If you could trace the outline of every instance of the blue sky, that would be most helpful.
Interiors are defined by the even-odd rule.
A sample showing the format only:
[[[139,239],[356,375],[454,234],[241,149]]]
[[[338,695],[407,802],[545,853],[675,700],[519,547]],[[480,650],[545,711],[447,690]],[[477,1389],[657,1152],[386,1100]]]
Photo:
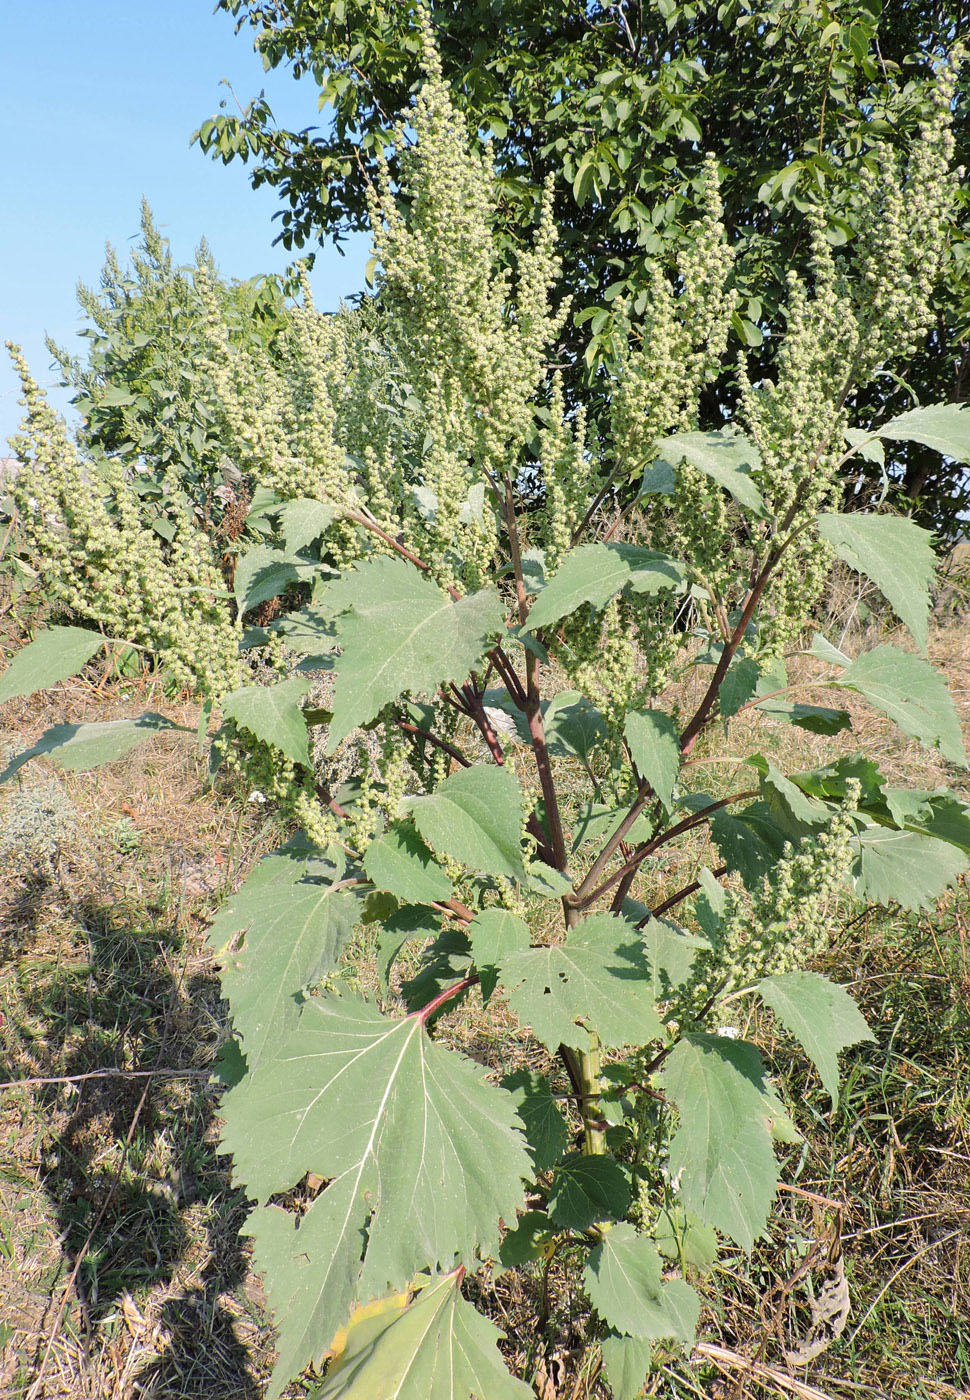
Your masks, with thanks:
[[[0,53],[0,84],[8,114],[0,193],[0,337],[23,344],[37,379],[46,386],[57,383],[44,342],[45,332],[79,350],[75,283],[97,284],[107,240],[123,253],[137,234],[140,199],[145,194],[179,261],[189,261],[200,236],[207,236],[222,274],[237,278],[284,268],[294,255],[271,245],[279,226],[271,218],[279,204],[272,190],[252,191],[246,166],[215,164],[189,143],[193,132],[226,95],[219,79],[228,78],[242,102],[264,87],[278,119],[298,127],[320,123],[313,86],[280,73],[265,74],[246,30],[236,36],[231,16],[211,13],[213,0],[168,0],[161,6],[142,0],[33,0],[30,4],[4,6]],[[314,296],[323,308],[361,288],[368,249],[364,236],[344,242],[344,257],[330,246],[319,251],[313,276]],[[16,382],[4,351],[0,365],[0,457],[21,416]],[[51,401],[64,408],[68,395],[54,389]]]

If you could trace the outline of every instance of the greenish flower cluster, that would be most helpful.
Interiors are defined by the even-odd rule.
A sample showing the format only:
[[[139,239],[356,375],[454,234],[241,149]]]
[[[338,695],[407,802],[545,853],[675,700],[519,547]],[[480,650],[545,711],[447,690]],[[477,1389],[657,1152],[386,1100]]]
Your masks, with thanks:
[[[237,632],[220,597],[224,585],[207,540],[187,514],[179,518],[170,542],[142,524],[136,496],[118,459],[82,460],[62,420],[50,407],[17,347],[9,347],[22,382],[27,415],[20,433],[10,441],[22,465],[12,488],[23,545],[43,582],[48,599],[103,629],[109,637],[129,642],[155,653],[176,684],[213,697],[234,689],[241,682]]]
[[[930,298],[945,249],[947,219],[954,194],[949,169],[953,151],[952,116],[955,64],[949,64],[938,74],[933,113],[905,158],[889,147],[877,148],[859,186],[859,231],[847,256],[838,262],[827,236],[824,211],[818,208],[807,215],[812,251],[808,280],[790,273],[784,332],[776,358],[773,380],[753,386],[740,365],[741,418],[763,459],[756,478],[771,512],[794,530],[839,500],[838,468],[844,457],[849,395],[857,383],[865,383],[888,356],[911,353],[930,325]],[[773,614],[762,631],[765,643],[777,653],[800,631],[824,584],[832,559],[818,540],[805,535],[789,547],[772,589]]]
[[[851,885],[851,871],[855,858],[855,825],[851,814],[859,802],[860,784],[849,781],[840,811],[828,826],[793,845],[789,843],[759,892],[735,891],[729,893],[717,945],[711,954],[699,960],[698,979],[691,991],[694,1004],[715,992],[748,987],[764,978],[802,969],[828,947],[832,937],[835,911]]]

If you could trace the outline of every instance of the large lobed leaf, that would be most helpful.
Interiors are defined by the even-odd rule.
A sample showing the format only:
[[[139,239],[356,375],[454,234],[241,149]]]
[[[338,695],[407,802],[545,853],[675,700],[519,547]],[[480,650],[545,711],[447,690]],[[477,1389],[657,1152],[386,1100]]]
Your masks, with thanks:
[[[722,486],[740,505],[756,515],[765,515],[765,505],[762,495],[750,475],[751,470],[760,466],[760,455],[756,446],[742,435],[720,431],[705,432],[684,432],[661,439],[657,444],[657,460],[674,468],[685,462]]]
[[[818,1070],[824,1087],[831,1096],[833,1107],[837,1107],[839,1082],[838,1052],[845,1047],[874,1038],[856,1004],[844,989],[816,973],[801,971],[766,978],[759,984],[758,991],[763,1000],[774,1012],[784,1027],[794,1036]]]
[[[583,1276],[585,1289],[601,1318],[617,1331],[634,1337],[655,1340],[670,1337],[680,1341],[693,1341],[701,1303],[693,1289],[681,1280],[663,1281],[662,1260],[654,1244],[628,1224],[619,1224],[606,1232],[601,1242],[591,1251]]]
[[[881,438],[900,441],[914,441],[962,462],[970,462],[970,412],[960,403],[940,403],[910,410],[871,430]]]
[[[930,587],[935,573],[936,559],[931,546],[932,535],[907,518],[856,514],[823,514],[818,517],[819,532],[842,560],[876,584],[900,618],[909,628],[924,653],[928,643],[928,622],[930,606]]]
[[[454,602],[435,583],[403,560],[378,556],[347,572],[326,590],[325,605],[345,614],[340,623],[340,659],[327,752],[331,754],[351,730],[374,719],[383,707],[404,692],[433,693],[442,682],[463,682],[479,663],[490,642],[504,627],[504,606],[495,588],[487,588]]]
[[[461,1276],[457,1271],[430,1282],[406,1309],[386,1312],[375,1323],[348,1330],[347,1345],[313,1400],[532,1400],[532,1389],[510,1375],[496,1345],[502,1334],[460,1295]]]
[[[676,1105],[682,1121],[670,1144],[670,1171],[679,1181],[679,1198],[686,1209],[731,1238],[748,1251],[764,1228],[777,1186],[778,1176],[770,1128],[774,1108],[757,1049],[748,1043],[717,1036],[696,1034],[683,1038],[670,1054],[662,1075],[663,1090]]]
[[[580,920],[561,945],[539,947],[511,953],[502,960],[500,980],[507,989],[509,1005],[521,1022],[529,1026],[535,1036],[553,1051],[561,1044],[584,1050],[592,1030],[606,1046],[643,1045],[664,1033],[654,1002],[652,970],[644,955],[644,944],[636,927],[625,919],[601,912]]]
[[[327,993],[307,1001],[294,1034],[224,1099],[224,1146],[234,1154],[237,1176],[260,1201],[295,1185],[310,1171],[330,1183],[299,1220],[274,1206],[257,1208],[249,1222],[280,1329],[279,1359],[270,1396],[278,1395],[283,1383],[308,1364],[319,1364],[329,1341],[356,1303],[405,1285],[421,1268],[448,1268],[499,1248],[499,1219],[513,1220],[532,1168],[510,1094],[486,1082],[483,1072],[469,1061],[429,1040],[420,1015],[393,1021],[358,998]]]
[[[33,746],[10,759],[0,776],[0,782],[8,780],[26,763],[35,757],[46,757],[66,771],[86,771],[114,761],[126,755],[140,743],[160,732],[167,731],[194,732],[154,712],[147,712],[135,718],[79,724],[59,724],[47,730]]]
[[[243,687],[226,696],[221,702],[224,714],[263,742],[273,745],[293,761],[308,767],[310,761],[309,746],[306,722],[300,704],[312,684],[309,678],[295,677],[269,685],[256,684]]]
[[[46,689],[65,679],[77,674],[105,643],[105,639],[95,632],[71,626],[57,626],[46,629],[33,641],[17,652],[0,677],[0,703]]]
[[[531,632],[567,617],[585,603],[599,610],[626,587],[633,593],[650,594],[684,588],[686,580],[682,567],[669,556],[636,546],[620,543],[591,543],[572,550],[535,601],[528,616],[527,630]]]
[[[930,749],[936,749],[953,762],[966,766],[966,757],[958,718],[943,676],[931,665],[919,657],[888,645],[881,645],[857,657],[832,684],[856,690],[872,705],[888,716],[905,732]]]
[[[349,893],[333,890],[332,873],[321,862],[310,859],[305,848],[292,844],[262,859],[236,893],[222,906],[209,931],[208,944],[221,968],[221,985],[250,1070],[273,1053],[297,1025],[301,1007],[300,993],[334,970],[360,916],[359,901]]]
[[[522,792],[514,775],[503,767],[481,764],[456,772],[441,782],[431,795],[407,799],[406,805],[418,830],[431,847],[452,857],[476,872],[525,881],[526,873],[522,850],[522,832],[524,821],[524,804]]]

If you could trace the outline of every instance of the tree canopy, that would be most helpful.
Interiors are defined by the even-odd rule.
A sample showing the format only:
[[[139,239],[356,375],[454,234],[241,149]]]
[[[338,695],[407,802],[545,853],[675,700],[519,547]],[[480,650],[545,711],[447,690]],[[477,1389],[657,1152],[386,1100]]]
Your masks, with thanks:
[[[594,374],[642,312],[645,261],[674,252],[702,207],[704,154],[716,155],[722,182],[726,224],[737,251],[734,280],[740,296],[732,327],[734,348],[757,349],[775,330],[790,268],[804,270],[810,253],[803,214],[814,203],[827,205],[827,236],[835,247],[850,244],[857,229],[859,179],[874,168],[878,143],[905,143],[926,119],[928,85],[935,64],[959,39],[966,22],[961,0],[882,7],[879,0],[649,0],[611,5],[600,0],[432,0],[428,6],[452,96],[480,141],[489,140],[501,179],[509,245],[516,248],[534,217],[544,182],[555,180],[555,215],[565,255],[561,290],[575,299],[560,349],[568,372]],[[285,68],[315,84],[326,119],[297,131],[280,127],[264,95],[202,123],[197,139],[216,158],[253,162],[253,185],[272,185],[281,193],[280,241],[300,249],[322,236],[338,237],[366,225],[366,188],[391,137],[392,115],[405,106],[420,76],[420,48],[414,5],[378,0],[219,0],[219,7],[250,28],[267,68]],[[872,387],[857,405],[861,424],[913,401],[962,399],[966,392],[968,290],[961,204],[954,249],[936,300],[936,323],[926,346],[894,377]],[[947,535],[970,496],[961,473],[915,445],[896,450],[887,473],[915,502],[924,521]],[[871,462],[848,488],[868,501],[885,489],[882,468]]]

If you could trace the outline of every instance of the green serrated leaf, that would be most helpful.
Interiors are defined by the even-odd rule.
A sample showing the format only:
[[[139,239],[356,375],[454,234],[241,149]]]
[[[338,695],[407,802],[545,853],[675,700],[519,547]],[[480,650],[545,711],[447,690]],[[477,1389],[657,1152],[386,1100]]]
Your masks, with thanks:
[[[346,892],[333,892],[333,873],[320,873],[320,864],[308,861],[305,849],[286,847],[264,858],[219,911],[209,931],[207,942],[222,970],[221,982],[250,1070],[270,1053],[296,1028],[301,1008],[300,994],[335,969],[361,911],[358,900]]]
[[[760,455],[756,446],[740,434],[714,432],[685,432],[661,439],[657,444],[657,457],[675,468],[685,461],[692,467],[708,476],[729,492],[740,505],[758,516],[765,515],[765,504],[761,494],[750,475],[751,470],[760,467]]]
[[[545,1076],[526,1069],[521,1069],[503,1077],[501,1084],[511,1094],[519,1115],[525,1127],[526,1136],[537,1172],[548,1171],[559,1162],[569,1142],[569,1130]]]
[[[676,989],[686,981],[698,952],[711,947],[706,939],[691,935],[670,920],[650,918],[640,931],[642,943],[651,973],[651,990],[655,1001],[668,1000]]]
[[[673,1204],[667,1209],[661,1210],[653,1229],[653,1237],[659,1251],[668,1261],[706,1271],[715,1263],[718,1252],[717,1236],[713,1228],[688,1215],[680,1206]]]
[[[520,1216],[515,1229],[507,1232],[500,1247],[500,1259],[505,1268],[514,1268],[530,1262],[540,1257],[555,1237],[556,1231],[547,1214],[539,1211],[528,1211]]]
[[[554,1051],[561,1043],[581,1050],[588,1045],[588,1031],[594,1031],[605,1046],[643,1045],[664,1032],[651,995],[652,973],[645,959],[639,931],[625,919],[601,912],[579,920],[562,945],[538,947],[512,954],[505,959],[501,979],[507,991],[509,1005],[521,1022],[529,1026],[536,1037]]]
[[[932,535],[907,518],[856,514],[823,514],[818,517],[819,533],[831,546],[840,559],[872,581],[884,595],[899,617],[909,628],[921,650],[925,652],[928,644],[928,622],[930,607],[930,588],[935,575],[936,559],[931,544]]]
[[[374,1336],[371,1330],[358,1341],[352,1332],[346,1349],[322,1387],[314,1393],[314,1400],[532,1400],[532,1389],[510,1375],[496,1344],[503,1334],[460,1295],[461,1274],[456,1271],[430,1283],[400,1315],[389,1313],[390,1322]]]
[[[141,743],[162,731],[195,732],[185,726],[179,725],[154,712],[147,712],[135,718],[82,724],[61,724],[48,729],[32,747],[13,757],[0,775],[0,782],[6,781],[31,759],[44,756],[66,771],[86,771],[114,761],[124,756]]]
[[[340,513],[339,509],[334,505],[316,500],[300,498],[286,502],[279,512],[279,520],[287,551],[294,553],[316,542],[323,535]]]
[[[566,1157],[554,1170],[548,1201],[549,1213],[554,1222],[563,1228],[585,1230],[598,1222],[623,1219],[630,1205],[631,1197],[628,1174],[616,1159],[608,1155],[587,1155],[575,1153]]]
[[[679,774],[681,758],[678,730],[671,717],[662,711],[650,709],[644,711],[628,713],[623,733],[638,773],[648,782],[665,807],[670,808],[674,788]]]
[[[453,894],[453,885],[435,860],[432,852],[409,823],[395,822],[369,845],[362,862],[365,873],[377,889],[389,892],[403,901],[417,904],[447,901]]]
[[[537,598],[529,614],[526,630],[531,632],[560,620],[586,603],[600,610],[615,596],[627,587],[636,594],[651,594],[684,588],[686,581],[683,569],[669,556],[628,544],[594,543],[581,546],[570,552]]]
[[[936,749],[953,762],[965,767],[966,759],[959,721],[943,676],[928,662],[917,656],[888,645],[882,645],[861,655],[831,684],[853,689],[928,749]]]
[[[583,1275],[585,1290],[601,1318],[618,1332],[642,1339],[656,1340],[669,1337],[681,1341],[693,1341],[701,1304],[694,1290],[681,1280],[663,1282],[661,1258],[653,1242],[630,1225],[620,1224],[605,1233],[601,1242],[591,1251]]]
[[[286,556],[269,546],[258,544],[246,551],[237,561],[234,576],[234,592],[240,615],[284,592],[292,583],[309,578],[311,569],[320,567],[294,556]]]
[[[468,927],[467,933],[480,978],[483,998],[487,1001],[497,982],[499,972],[508,954],[528,948],[531,940],[529,925],[520,917],[504,909],[492,908],[480,912]]]
[[[882,438],[898,441],[914,441],[962,462],[970,462],[970,413],[962,404],[943,403],[917,408],[906,412],[872,430]]]
[[[454,602],[431,580],[403,560],[377,557],[344,574],[326,593],[326,605],[346,613],[340,624],[341,655],[327,752],[331,754],[351,730],[374,719],[383,707],[403,692],[432,693],[444,682],[463,682],[479,662],[489,643],[504,627],[504,606],[495,588],[487,588]]]
[[[265,743],[272,745],[295,762],[310,766],[308,732],[300,703],[313,683],[309,678],[296,677],[269,685],[252,685],[241,688],[224,697],[221,702],[224,715]]]
[[[684,1207],[749,1251],[765,1226],[778,1181],[770,1127],[774,1110],[757,1048],[745,1042],[711,1035],[687,1035],[673,1048],[662,1073],[663,1091],[678,1107],[681,1123],[670,1144],[670,1172],[679,1182],[679,1196]]]
[[[397,910],[386,917],[378,928],[376,950],[379,971],[384,989],[388,987],[391,968],[406,944],[415,940],[434,940],[441,934],[441,918],[425,905],[411,905]]]
[[[521,835],[524,819],[522,792],[513,774],[503,767],[481,764],[464,769],[443,780],[431,795],[407,799],[406,804],[420,833],[434,849],[445,853],[474,871],[524,881],[526,876],[521,844]]]
[[[648,1374],[652,1370],[654,1342],[613,1333],[607,1335],[602,1342],[603,1367],[613,1400],[637,1400],[641,1397]]]
[[[883,904],[898,903],[904,909],[915,910],[932,908],[938,898],[970,865],[968,855],[956,846],[919,832],[894,830],[880,825],[870,825],[860,831],[854,842],[858,853],[855,874],[855,892],[868,902]]]
[[[71,626],[60,626],[46,629],[34,640],[17,652],[0,677],[0,703],[46,689],[69,677],[76,675],[105,644],[105,639],[95,632]]]
[[[833,1108],[837,1108],[839,1079],[838,1052],[849,1045],[874,1038],[855,1002],[843,988],[814,972],[796,972],[765,978],[758,986],[758,993],[802,1047],[819,1072],[823,1085],[832,1099]]]
[[[325,993],[306,1001],[296,1031],[222,1102],[224,1148],[234,1154],[237,1178],[261,1201],[296,1184],[310,1171],[330,1183],[296,1224],[274,1221],[266,1243],[266,1210],[250,1226],[257,1238],[256,1263],[276,1280],[279,1335],[278,1387],[309,1364],[319,1365],[328,1343],[356,1303],[405,1286],[418,1270],[472,1262],[478,1253],[498,1253],[500,1218],[513,1220],[532,1169],[510,1095],[487,1082],[480,1067],[429,1039],[420,1015],[393,1021],[356,997]]]
[[[564,691],[556,695],[543,709],[543,719],[548,751],[555,756],[577,757],[586,761],[606,736],[606,724],[601,714],[587,698],[575,691]]]

